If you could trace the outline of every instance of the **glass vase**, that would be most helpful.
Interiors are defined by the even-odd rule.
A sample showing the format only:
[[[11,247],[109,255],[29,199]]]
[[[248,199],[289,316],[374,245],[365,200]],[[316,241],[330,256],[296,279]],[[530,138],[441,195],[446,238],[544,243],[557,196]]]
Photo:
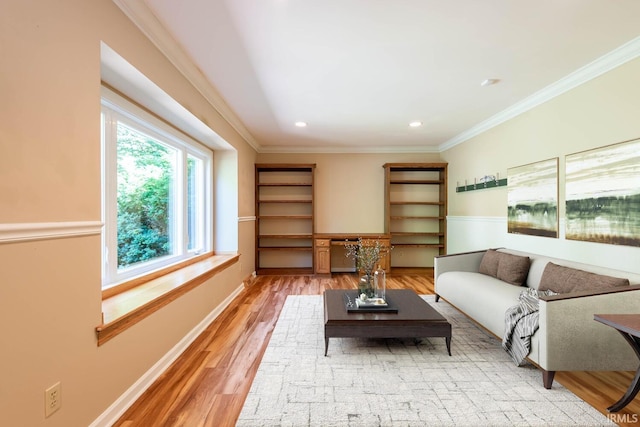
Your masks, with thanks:
[[[386,274],[384,270],[379,265],[374,274],[374,296],[377,298],[381,298],[386,301]]]
[[[367,298],[373,298],[375,295],[373,276],[368,274],[363,275],[360,278],[358,287],[359,291],[359,295],[365,294]]]

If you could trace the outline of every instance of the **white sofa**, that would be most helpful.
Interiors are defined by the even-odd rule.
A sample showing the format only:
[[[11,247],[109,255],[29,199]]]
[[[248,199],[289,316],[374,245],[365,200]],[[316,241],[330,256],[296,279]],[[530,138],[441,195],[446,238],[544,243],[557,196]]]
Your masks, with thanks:
[[[539,328],[531,338],[531,351],[527,358],[542,370],[544,387],[551,389],[555,372],[562,371],[637,370],[639,360],[629,345],[616,330],[593,320],[594,314],[617,313],[640,313],[640,274],[631,273],[564,260],[531,253],[499,248],[495,253],[506,253],[530,258],[530,265],[524,286],[538,290],[547,262],[597,274],[629,279],[631,285],[595,291],[574,290],[568,293],[541,297],[539,307]],[[435,258],[434,270],[436,301],[443,298],[477,323],[501,339],[505,332],[505,311],[518,303],[518,298],[523,288],[479,272],[486,250],[440,256]],[[549,282],[547,274],[545,284]]]

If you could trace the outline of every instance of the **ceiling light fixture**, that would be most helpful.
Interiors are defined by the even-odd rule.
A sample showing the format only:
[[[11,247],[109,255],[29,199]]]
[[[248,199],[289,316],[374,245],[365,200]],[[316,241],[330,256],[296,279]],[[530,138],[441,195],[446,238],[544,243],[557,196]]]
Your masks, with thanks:
[[[480,85],[483,87],[492,85],[496,84],[501,80],[497,79],[484,79],[486,80],[482,81]]]
[[[413,121],[409,123],[409,126],[415,128],[420,127],[424,124],[420,121]]]
[[[295,126],[298,127],[302,128],[307,126],[307,123],[302,121],[297,121],[296,123],[295,121]]]

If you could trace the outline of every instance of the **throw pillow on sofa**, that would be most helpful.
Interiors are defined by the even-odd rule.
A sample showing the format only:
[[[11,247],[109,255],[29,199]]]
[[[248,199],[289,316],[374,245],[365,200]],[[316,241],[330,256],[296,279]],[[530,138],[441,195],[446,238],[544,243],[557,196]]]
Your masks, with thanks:
[[[494,277],[497,277],[498,266],[501,254],[494,249],[488,249],[483,256],[479,268],[479,273],[480,273]]]
[[[525,282],[529,271],[531,261],[529,257],[521,256],[505,253],[499,253],[500,257],[498,265],[497,278],[508,283],[518,286],[522,286]]]
[[[558,293],[568,293],[578,291],[589,291],[609,289],[621,286],[629,286],[630,283],[628,279],[620,278],[598,274],[563,266],[548,262],[543,272],[538,289],[540,291],[551,290]]]

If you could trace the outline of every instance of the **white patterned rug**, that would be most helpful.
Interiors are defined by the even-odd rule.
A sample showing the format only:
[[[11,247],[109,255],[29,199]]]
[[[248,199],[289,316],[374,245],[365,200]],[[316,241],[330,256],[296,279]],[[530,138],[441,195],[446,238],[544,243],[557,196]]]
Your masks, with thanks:
[[[488,335],[446,302],[434,303],[434,296],[423,297],[452,323],[452,356],[447,355],[444,338],[429,338],[416,346],[412,340],[330,338],[328,358],[324,356],[324,344],[322,296],[288,296],[237,423],[241,426],[418,426],[432,425],[493,426],[573,425],[586,426],[616,425],[557,382],[550,391],[543,387],[540,371],[532,366],[516,367],[495,337]]]

